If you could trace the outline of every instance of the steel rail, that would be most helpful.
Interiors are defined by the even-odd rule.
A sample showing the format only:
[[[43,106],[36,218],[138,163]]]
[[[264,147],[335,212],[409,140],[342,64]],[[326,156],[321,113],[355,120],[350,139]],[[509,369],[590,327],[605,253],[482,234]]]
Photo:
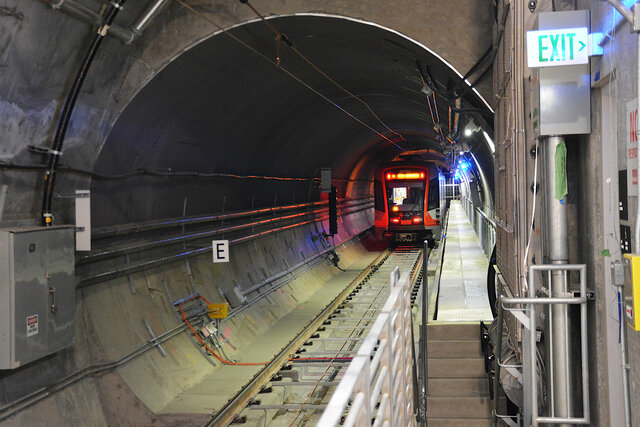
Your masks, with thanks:
[[[261,371],[238,393],[205,424],[205,426],[211,426],[226,425],[230,424],[239,412],[246,407],[247,403],[270,379],[275,374],[280,370],[281,366],[289,360],[296,349],[306,342],[311,336],[329,317],[343,302],[349,295],[364,279],[373,267],[379,265],[391,252],[387,250],[380,255],[370,264],[354,279],[349,284],[318,316],[307,325],[299,335],[295,338]]]

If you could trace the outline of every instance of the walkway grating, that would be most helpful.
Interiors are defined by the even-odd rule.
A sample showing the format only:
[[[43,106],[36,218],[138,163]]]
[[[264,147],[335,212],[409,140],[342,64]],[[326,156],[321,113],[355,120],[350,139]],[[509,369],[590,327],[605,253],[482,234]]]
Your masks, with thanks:
[[[488,300],[486,288],[486,281],[488,262],[473,228],[466,215],[460,201],[452,200],[450,207],[445,251],[440,281],[437,321],[468,321],[493,320]]]

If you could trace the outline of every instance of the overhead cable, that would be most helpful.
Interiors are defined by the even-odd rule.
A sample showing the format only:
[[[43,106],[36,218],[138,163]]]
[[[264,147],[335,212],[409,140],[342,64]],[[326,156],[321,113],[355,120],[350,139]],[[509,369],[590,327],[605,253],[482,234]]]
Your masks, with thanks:
[[[303,80],[276,62],[275,62],[258,50],[231,33],[219,24],[192,7],[183,0],[175,0],[186,9],[207,22],[213,25],[219,30],[229,37],[242,45],[254,53],[270,63],[282,71],[290,77],[326,101],[334,106],[357,122],[370,130],[388,142],[392,144],[402,151],[407,151],[402,147],[388,137],[372,127],[320,92],[311,86]]]
[[[59,118],[51,148],[48,152],[48,165],[45,172],[44,181],[44,188],[42,201],[41,216],[42,225],[50,226],[53,225],[52,203],[56,179],[56,174],[58,167],[67,130],[74,111],[77,100],[88,72],[107,32],[126,0],[116,0],[111,2],[104,21],[97,29],[91,42],[77,71],[69,91],[67,95]]]
[[[387,130],[396,135],[403,141],[406,142],[405,138],[400,134],[394,131],[383,121],[380,118],[366,101],[354,94],[345,88],[328,75],[294,46],[290,40],[283,34],[276,30],[264,17],[259,11],[250,4],[248,0],[239,0],[248,6],[275,35],[277,39],[282,38],[292,50],[295,53],[309,65],[334,85],[351,97],[362,103],[371,113]]]
[[[313,177],[308,178],[302,177],[287,177],[256,175],[246,175],[218,172],[180,171],[176,171],[170,168],[162,170],[154,170],[145,168],[141,168],[120,174],[113,174],[109,175],[64,165],[58,166],[58,172],[65,172],[88,176],[94,179],[101,180],[114,180],[127,179],[136,176],[146,176],[166,178],[175,177],[214,178],[251,179],[256,179],[280,181],[319,181],[321,178]],[[19,170],[42,170],[48,167],[44,164],[22,164],[8,163],[0,161],[0,169]],[[373,182],[372,179],[331,178],[335,182]]]

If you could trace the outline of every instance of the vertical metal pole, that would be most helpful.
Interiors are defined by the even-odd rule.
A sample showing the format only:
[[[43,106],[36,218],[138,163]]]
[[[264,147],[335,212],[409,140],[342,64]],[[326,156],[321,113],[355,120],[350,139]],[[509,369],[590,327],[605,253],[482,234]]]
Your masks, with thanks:
[[[625,314],[623,304],[624,296],[623,286],[616,284],[618,288],[617,294],[618,298],[618,307],[620,326],[620,340],[622,376],[623,388],[624,409],[625,421],[625,427],[631,427],[630,402],[629,398],[628,375],[628,365],[626,351],[626,327]]]
[[[425,240],[423,246],[422,282],[421,305],[420,343],[421,345],[420,352],[422,376],[421,393],[421,426],[427,426],[427,407],[428,385],[428,356],[427,333],[427,329],[429,305],[428,276],[428,262],[430,251],[428,241]]]
[[[493,383],[493,394],[494,398],[492,419],[493,417],[493,427],[498,427],[498,419],[497,415],[498,411],[499,391],[501,368],[500,364],[504,362],[501,359],[502,352],[503,324],[504,320],[503,319],[502,295],[499,295],[497,299],[498,310],[497,323],[497,330],[496,345],[494,348],[494,353],[495,369],[494,367],[495,376]]]
[[[546,138],[544,145],[545,183],[545,201],[546,211],[545,222],[550,264],[568,264],[568,232],[567,209],[565,199],[559,200],[555,197],[556,176],[555,159],[557,145],[564,143],[564,136],[552,136]],[[568,332],[570,328],[568,316],[568,306],[564,304],[553,304],[551,308],[553,360],[554,371],[551,379],[554,399],[552,403],[556,417],[570,417],[572,407],[570,362],[571,358]],[[562,271],[552,271],[550,289],[552,297],[567,297],[565,280]],[[535,335],[535,325],[532,325],[531,333]],[[537,378],[534,370],[532,377]]]

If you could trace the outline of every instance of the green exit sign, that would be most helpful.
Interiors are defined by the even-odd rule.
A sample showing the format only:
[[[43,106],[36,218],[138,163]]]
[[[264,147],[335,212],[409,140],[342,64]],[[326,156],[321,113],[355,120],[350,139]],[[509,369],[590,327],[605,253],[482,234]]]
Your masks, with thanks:
[[[528,67],[533,68],[582,64],[588,64],[589,60],[589,36],[587,27],[575,28],[551,30],[531,31],[527,31],[527,51]]]

